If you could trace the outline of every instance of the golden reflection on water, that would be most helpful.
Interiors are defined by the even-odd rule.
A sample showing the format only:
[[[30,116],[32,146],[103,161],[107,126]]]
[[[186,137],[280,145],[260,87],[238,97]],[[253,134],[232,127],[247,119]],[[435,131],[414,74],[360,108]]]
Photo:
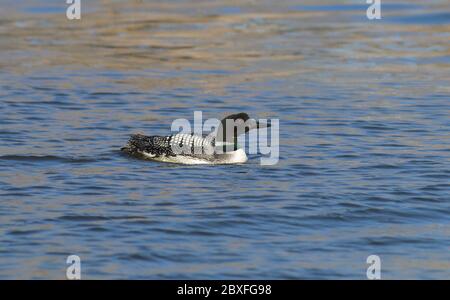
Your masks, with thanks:
[[[197,87],[209,91],[220,92],[225,86],[248,81],[261,82],[270,78],[286,79],[301,74],[321,75],[328,80],[326,72],[334,70],[347,74],[357,83],[362,69],[371,73],[397,74],[433,71],[438,76],[447,74],[448,64],[432,63],[421,64],[421,60],[450,56],[448,44],[450,25],[378,23],[366,21],[352,22],[355,17],[364,16],[365,11],[306,11],[290,9],[297,1],[283,1],[272,6],[270,2],[240,1],[184,1],[172,3],[133,1],[110,2],[106,1],[82,3],[85,10],[80,21],[68,21],[65,16],[65,6],[61,4],[61,13],[25,13],[13,6],[11,12],[3,14],[0,26],[0,68],[5,71],[17,73],[44,72],[50,68],[112,70],[130,72],[129,77],[117,79],[122,83],[130,84],[139,89],[148,89],[154,87]],[[164,75],[179,70],[199,70],[198,74],[190,78]],[[324,5],[331,2],[306,1],[303,5]],[[229,13],[223,9],[239,5],[239,12]],[[383,15],[385,20],[400,13],[394,10]],[[133,71],[151,71],[147,76],[133,75]],[[406,63],[398,63],[403,58],[412,58]],[[343,78],[331,78],[339,83]]]

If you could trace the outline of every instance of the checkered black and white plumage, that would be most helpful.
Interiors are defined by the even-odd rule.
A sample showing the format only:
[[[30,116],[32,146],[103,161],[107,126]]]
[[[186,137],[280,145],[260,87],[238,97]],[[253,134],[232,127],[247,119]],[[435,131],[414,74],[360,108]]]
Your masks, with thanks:
[[[196,156],[213,155],[214,152],[215,140],[213,136],[204,137],[192,134],[179,133],[174,135],[166,136],[147,136],[139,134],[132,135],[126,146],[121,149],[130,154],[143,154],[156,157],[163,156],[187,155]]]

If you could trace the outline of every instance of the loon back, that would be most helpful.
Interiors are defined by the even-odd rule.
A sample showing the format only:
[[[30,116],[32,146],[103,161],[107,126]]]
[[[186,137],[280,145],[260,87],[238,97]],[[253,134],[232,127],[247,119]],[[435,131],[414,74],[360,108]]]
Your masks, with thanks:
[[[180,133],[178,134],[167,136],[147,136],[140,134],[136,134],[132,135],[126,146],[121,149],[123,151],[133,155],[139,154],[143,154],[149,157],[151,157],[185,155],[196,156],[212,156],[214,153],[215,140],[213,136],[203,137],[197,135]]]
[[[203,137],[187,134],[179,134],[168,136],[147,136],[139,134],[132,135],[126,146],[121,149],[123,151],[131,155],[151,159],[157,161],[187,164],[230,164],[245,163],[248,159],[243,149],[239,149],[235,151],[224,153],[216,153],[214,150],[214,136]]]

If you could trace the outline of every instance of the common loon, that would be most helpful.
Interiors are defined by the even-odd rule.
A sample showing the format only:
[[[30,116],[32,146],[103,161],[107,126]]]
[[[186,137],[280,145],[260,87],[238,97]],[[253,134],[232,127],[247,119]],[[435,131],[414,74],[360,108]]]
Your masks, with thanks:
[[[174,135],[164,136],[148,136],[140,134],[133,134],[125,146],[121,150],[130,155],[157,161],[187,164],[234,164],[245,163],[248,159],[246,153],[242,148],[238,148],[238,136],[251,130],[266,127],[270,127],[270,124],[260,123],[252,119],[245,113],[238,113],[226,117],[222,119],[216,131],[206,136],[202,136],[194,134],[179,133]],[[233,122],[227,122],[228,119]]]

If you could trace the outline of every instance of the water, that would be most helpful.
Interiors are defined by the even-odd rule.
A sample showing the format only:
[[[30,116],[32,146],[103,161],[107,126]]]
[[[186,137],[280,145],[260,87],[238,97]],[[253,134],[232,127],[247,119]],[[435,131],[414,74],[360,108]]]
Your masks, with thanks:
[[[65,279],[67,255],[78,254],[82,262],[82,279],[128,278],[133,279],[196,279],[366,278],[367,256],[375,254],[381,257],[382,278],[450,279],[450,156],[449,119],[450,9],[447,1],[382,1],[382,21],[368,21],[365,16],[366,1],[222,1],[82,1],[82,21],[68,21],[65,16],[66,1],[0,1],[0,278]],[[280,160],[276,166],[260,166],[258,155],[251,155],[248,164],[229,166],[183,166],[144,161],[126,157],[118,151],[131,133],[168,134],[174,118],[193,119],[194,110],[202,110],[205,118],[219,118],[229,113],[244,111],[256,118],[280,118]]]

